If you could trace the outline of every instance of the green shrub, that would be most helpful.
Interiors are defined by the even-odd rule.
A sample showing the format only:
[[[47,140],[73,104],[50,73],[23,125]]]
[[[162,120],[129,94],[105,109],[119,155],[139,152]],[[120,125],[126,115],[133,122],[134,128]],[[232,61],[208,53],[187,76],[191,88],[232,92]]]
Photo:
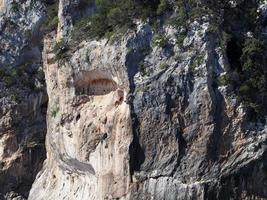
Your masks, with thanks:
[[[11,77],[17,77],[18,75],[18,70],[16,68],[12,68],[10,74]]]
[[[42,83],[44,84],[44,75],[40,75],[42,70],[38,70],[39,68],[35,65],[31,63],[25,63],[18,66],[10,67],[4,67],[0,68],[0,81],[4,83],[6,87],[11,88],[9,87],[14,87],[24,89],[29,89],[35,92],[36,88],[35,82],[38,80]]]
[[[163,48],[167,47],[169,43],[169,38],[163,35],[161,35],[157,34],[153,39],[153,46],[157,46]]]
[[[204,15],[210,15],[210,17],[213,13],[212,10],[206,7],[203,6],[199,7],[201,6],[197,6],[193,8],[190,14],[190,18],[193,20],[197,19],[201,19]]]
[[[95,15],[89,17],[85,17],[75,22],[74,26],[74,30],[72,32],[72,39],[74,44],[82,41],[88,38],[94,38],[99,39],[105,36],[110,35],[109,33],[115,33],[119,30],[126,26],[126,30],[133,27],[135,19],[145,19],[152,16],[155,16],[158,5],[160,3],[159,0],[144,1],[138,0],[118,0],[114,1],[106,0],[97,0],[96,3],[97,11]]]
[[[35,80],[33,76],[25,75],[25,79],[24,77],[20,82],[24,87],[28,88],[33,91],[34,90],[36,89],[35,82]]]
[[[56,30],[58,26],[59,21],[58,16],[55,16],[55,17],[51,19],[52,20],[48,22],[50,23],[48,23],[46,28],[47,32]]]
[[[164,70],[170,67],[169,66],[167,63],[163,63],[158,67],[162,70]]]
[[[139,69],[141,76],[145,76],[148,75],[148,64],[146,63],[143,63],[139,64]]]
[[[211,34],[218,34],[219,32],[218,26],[219,27],[217,24],[213,23],[211,23],[208,28],[207,32]]]
[[[58,18],[58,5],[59,7],[57,0],[56,2],[50,5],[48,5],[47,10],[47,16],[45,20],[42,25],[41,29],[46,33],[53,31],[55,31],[57,28],[59,19]]]
[[[2,78],[2,79],[6,86],[9,87],[13,86],[15,83],[15,82],[14,78],[9,75],[7,75]]]
[[[175,57],[175,61],[178,61],[176,62],[181,63],[183,60],[183,56],[180,54],[176,54]]]
[[[53,51],[55,54],[55,60],[58,61],[63,61],[67,59],[68,58],[68,54],[67,53],[69,49],[68,45],[64,42],[66,41],[60,40],[62,41],[57,42],[54,47]]]
[[[203,64],[204,59],[204,55],[203,54],[199,54],[194,58],[193,63],[192,61],[190,65],[190,69],[193,73],[196,69],[196,68]]]
[[[11,4],[11,10],[14,12],[18,12],[19,10],[19,4],[15,1],[14,0]]]
[[[59,107],[55,107],[55,109],[54,107],[51,113],[51,115],[54,119],[56,117],[59,111]]]
[[[45,75],[43,69],[39,69],[37,72],[36,77],[40,82],[44,83],[45,81]]]
[[[224,49],[227,44],[231,39],[231,35],[223,31],[221,37],[219,39],[219,46],[222,48],[220,49]]]
[[[230,68],[225,79],[218,81],[224,84],[229,83],[234,86],[237,90],[238,99],[242,101],[247,108],[255,113],[259,116],[263,114],[263,113],[267,111],[266,107],[267,91],[266,84],[267,86],[267,68],[266,57],[265,53],[266,49],[264,45],[264,42],[259,39],[255,38],[249,38],[245,40],[244,45],[240,47],[242,50],[242,55],[240,56],[240,60],[241,70],[234,69],[234,71]],[[230,78],[231,76],[235,77],[235,80]]]
[[[169,20],[169,24],[176,28],[186,27],[184,26],[186,26],[187,16],[185,10],[186,9],[181,8],[179,9],[178,10],[177,16],[174,17]]]
[[[160,0],[160,4],[158,6],[157,11],[157,15],[161,15],[165,13],[166,11],[170,10],[170,6],[168,0]]]
[[[185,39],[187,36],[187,32],[185,31],[182,32],[176,35],[176,44],[180,47],[184,46],[183,45],[183,43]]]
[[[117,7],[110,9],[110,10],[107,15],[108,23],[109,21],[108,25],[112,27],[116,27],[116,26],[120,27],[125,26],[130,27],[131,21],[127,14],[120,8],[118,7]]]
[[[81,19],[75,23],[74,30],[72,32],[72,36],[71,34],[72,40],[73,43],[82,41],[83,40],[88,37],[90,33],[89,33],[91,22],[91,17],[85,17]],[[104,21],[103,23],[105,23]]]
[[[264,64],[265,64],[265,60],[263,56],[264,54],[264,47],[263,42],[257,39],[253,38],[250,38],[246,40],[244,47],[242,50],[242,53],[241,60],[243,67],[243,69],[249,76],[253,75],[257,75],[262,73],[266,70]]]
[[[248,84],[246,83],[244,83],[240,86],[239,91],[242,95],[249,95],[251,91],[251,86]]]
[[[14,93],[10,95],[12,101],[19,102],[21,101],[19,94],[15,92],[12,92]]]
[[[244,74],[243,79],[244,84],[246,82],[248,86],[252,87],[256,91],[258,91],[258,95],[266,95],[267,90],[265,85],[267,81],[267,70],[266,57],[264,56],[265,48],[263,42],[258,39],[252,38],[250,38],[246,40],[244,47],[242,50],[241,60],[243,73]]]
[[[11,69],[7,67],[1,67],[0,70],[0,79],[4,84],[5,82],[6,87],[11,87],[15,85],[18,79],[17,69],[15,68],[11,68]]]
[[[105,36],[108,32],[112,32],[112,30],[108,25],[108,21],[105,17],[105,16],[98,14],[95,15],[90,17],[85,17],[76,22],[74,26],[74,30],[72,32],[72,36],[71,36],[73,45],[74,44],[79,43],[82,41],[87,39],[88,38],[94,38],[99,39]]]
[[[231,83],[231,81],[228,74],[225,74],[221,75],[219,78],[218,76],[217,82],[218,86],[225,86]]]

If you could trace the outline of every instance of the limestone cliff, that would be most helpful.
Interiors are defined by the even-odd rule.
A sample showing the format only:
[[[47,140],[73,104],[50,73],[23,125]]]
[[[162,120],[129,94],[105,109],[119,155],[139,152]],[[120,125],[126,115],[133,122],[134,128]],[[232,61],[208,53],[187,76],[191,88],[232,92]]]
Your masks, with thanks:
[[[27,198],[31,200],[61,200],[142,199],[146,200],[203,199],[267,199],[267,139],[266,112],[263,106],[259,112],[246,102],[251,99],[243,95],[241,88],[242,77],[247,74],[238,75],[244,65],[245,40],[261,35],[264,42],[265,40],[267,2],[249,1],[217,1],[223,4],[217,15],[206,13],[198,13],[199,17],[193,18],[192,4],[185,3],[184,18],[185,25],[177,22],[182,12],[177,1],[158,1],[156,15],[145,20],[136,17],[126,31],[121,29],[100,37],[92,37],[87,34],[88,28],[95,21],[83,22],[100,11],[95,1],[66,0],[54,1],[40,1],[26,0],[19,6],[13,2],[0,2],[1,12],[0,30],[1,44],[0,64],[12,75],[13,69],[30,62],[27,67],[33,70],[43,70],[46,84],[42,83],[37,72],[23,71],[21,76],[16,76],[19,80],[25,78],[32,79],[34,87],[29,85],[18,87],[18,82],[11,84],[2,76],[0,89],[5,92],[1,97],[0,156],[3,166],[0,170],[0,191],[5,199]],[[51,13],[52,5],[58,12],[48,25],[55,24],[48,32],[42,25]],[[107,15],[114,20],[119,20],[118,13],[118,7]],[[198,1],[196,10],[203,6],[211,6],[212,2]],[[257,15],[257,27],[251,26],[251,13]],[[43,133],[46,132],[46,158],[44,162]],[[19,102],[12,96],[15,88],[18,93]],[[231,39],[225,39],[224,31],[232,34]],[[226,75],[237,78],[226,83]],[[257,56],[253,56],[253,63],[259,60]],[[173,4],[174,8],[169,8],[165,6]],[[168,22],[176,18],[175,24]],[[19,22],[15,27],[13,19]],[[114,22],[110,21],[109,31]],[[152,10],[157,1],[153,1]],[[262,103],[266,100],[263,94]],[[47,105],[46,92],[49,100]],[[266,51],[260,57],[265,57]]]
[[[46,129],[46,124],[47,96],[44,87],[45,83],[42,77],[42,62],[38,31],[42,19],[45,13],[45,7],[38,2],[26,1],[21,5],[15,1],[1,1],[0,4],[0,199],[7,199],[27,197],[35,176],[42,167],[42,163],[45,158],[45,148],[44,144]]]

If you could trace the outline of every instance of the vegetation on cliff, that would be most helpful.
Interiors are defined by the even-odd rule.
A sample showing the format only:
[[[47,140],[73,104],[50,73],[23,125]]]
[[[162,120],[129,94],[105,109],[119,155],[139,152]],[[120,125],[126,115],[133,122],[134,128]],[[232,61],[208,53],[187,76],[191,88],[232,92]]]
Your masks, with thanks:
[[[96,3],[97,10],[95,15],[85,17],[81,19],[76,22],[72,37],[76,41],[80,41],[89,37],[94,38],[99,38],[110,35],[117,30],[126,30],[135,26],[135,20],[142,19],[142,20],[164,14],[166,10],[170,9],[170,6],[167,0],[149,0],[143,1],[139,0],[135,1],[131,0],[118,0],[114,1],[104,0],[97,0]]]
[[[212,18],[210,23],[209,32],[216,35],[218,45],[223,49],[226,49],[230,65],[225,74],[218,78],[218,85],[228,85],[232,87],[235,94],[238,98],[250,111],[252,118],[256,119],[259,116],[263,116],[265,112],[267,93],[265,88],[267,77],[266,73],[267,69],[264,42],[261,34],[260,28],[263,22],[261,16],[258,16],[257,11],[260,0],[254,1],[232,1],[228,0],[210,1],[201,1],[191,0],[187,1],[181,0],[172,1],[164,0],[148,0],[144,1],[136,0],[128,0],[124,1],[120,0],[113,1],[105,0],[96,0],[95,5],[97,9],[94,15],[84,17],[76,21],[72,35],[72,40],[77,43],[90,38],[94,38],[99,39],[103,37],[109,37],[113,35],[117,32],[126,32],[127,30],[135,27],[136,20],[144,20],[149,19],[148,21],[152,26],[154,31],[158,31],[158,20],[163,21],[181,30],[177,36],[177,44],[181,46],[188,32],[188,25],[194,21],[206,20]],[[153,45],[159,46],[163,48],[167,48],[168,40],[161,32],[154,37]],[[82,0],[83,5],[94,5],[93,0]],[[247,36],[247,32],[252,32],[252,37]],[[174,13],[168,17],[162,17],[169,13]],[[257,96],[253,93],[258,90]]]
[[[41,29],[46,33],[56,30],[58,23],[59,19],[58,21],[58,1],[53,1],[49,2],[50,1],[46,2],[47,6],[47,16],[43,24],[42,25]]]

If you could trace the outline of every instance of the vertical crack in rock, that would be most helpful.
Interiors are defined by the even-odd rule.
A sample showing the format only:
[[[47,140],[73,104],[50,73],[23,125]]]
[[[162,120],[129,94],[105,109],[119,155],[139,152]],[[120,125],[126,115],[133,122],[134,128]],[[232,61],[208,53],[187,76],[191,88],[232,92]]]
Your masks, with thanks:
[[[133,139],[129,147],[129,157],[130,155],[129,164],[131,179],[131,181],[133,181],[133,177],[132,177],[135,171],[140,171],[141,164],[145,161],[145,156],[141,146],[140,147],[139,139],[140,125],[139,120],[135,112],[134,103],[133,105],[134,98],[134,94],[136,86],[135,87],[134,78],[135,74],[139,71],[137,67],[139,63],[142,59],[142,55],[140,55],[137,53],[128,53],[127,56],[126,60],[127,60],[126,66],[128,66],[127,70],[129,78],[130,86],[129,94],[127,98],[127,103],[128,103],[130,107],[132,124],[132,129]]]
[[[221,142],[223,132],[222,131],[224,120],[226,113],[224,112],[225,108],[225,103],[223,97],[221,93],[218,89],[217,83],[213,81],[216,79],[216,75],[214,71],[214,69],[208,67],[213,66],[218,66],[218,62],[216,58],[218,57],[218,56],[215,51],[210,51],[208,56],[207,65],[208,69],[206,70],[211,70],[209,79],[210,83],[208,83],[209,87],[209,93],[211,94],[212,102],[212,112],[211,114],[213,118],[214,127],[213,132],[209,140],[208,147],[207,146],[209,158],[210,159],[214,160],[212,161],[214,162],[219,159],[220,155],[220,140]],[[208,49],[215,49],[214,46],[214,42],[210,42],[207,44],[212,46]],[[211,38],[209,41],[213,41]]]
[[[144,152],[143,151],[140,145],[139,140],[139,132],[138,130],[140,125],[138,121],[138,119],[135,113],[133,113],[134,107],[133,109],[133,105],[129,105],[131,106],[132,114],[131,112],[132,125],[133,135],[133,139],[130,145],[129,150],[130,159],[129,162],[130,166],[131,182],[132,180],[133,182],[132,177],[135,171],[136,172],[140,171],[141,164],[144,162],[145,158]]]
[[[129,164],[131,179],[133,182],[133,176],[134,172],[140,171],[140,168],[145,159],[145,155],[139,141],[140,131],[140,125],[138,117],[135,110],[134,103],[134,96],[136,88],[136,84],[134,80],[135,75],[139,72],[139,66],[141,61],[145,58],[146,54],[140,53],[140,49],[150,48],[151,34],[150,30],[144,29],[144,32],[140,31],[137,36],[130,39],[127,44],[127,47],[135,49],[134,51],[127,53],[126,58],[126,63],[127,73],[129,81],[129,85],[130,89],[127,99],[127,103],[129,104],[130,108],[132,124],[132,129],[133,139],[129,147],[129,157],[130,155]]]

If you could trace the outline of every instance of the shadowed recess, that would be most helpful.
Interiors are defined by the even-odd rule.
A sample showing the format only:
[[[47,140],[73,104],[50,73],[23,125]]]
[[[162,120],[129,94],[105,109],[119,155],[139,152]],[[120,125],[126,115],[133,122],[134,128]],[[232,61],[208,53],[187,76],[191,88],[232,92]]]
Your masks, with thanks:
[[[77,77],[75,83],[75,91],[76,95],[82,95],[95,96],[106,95],[113,91],[116,91],[118,87],[117,83],[112,79],[111,75],[104,71],[96,70],[91,70],[93,71],[88,71],[80,72],[80,73]]]

